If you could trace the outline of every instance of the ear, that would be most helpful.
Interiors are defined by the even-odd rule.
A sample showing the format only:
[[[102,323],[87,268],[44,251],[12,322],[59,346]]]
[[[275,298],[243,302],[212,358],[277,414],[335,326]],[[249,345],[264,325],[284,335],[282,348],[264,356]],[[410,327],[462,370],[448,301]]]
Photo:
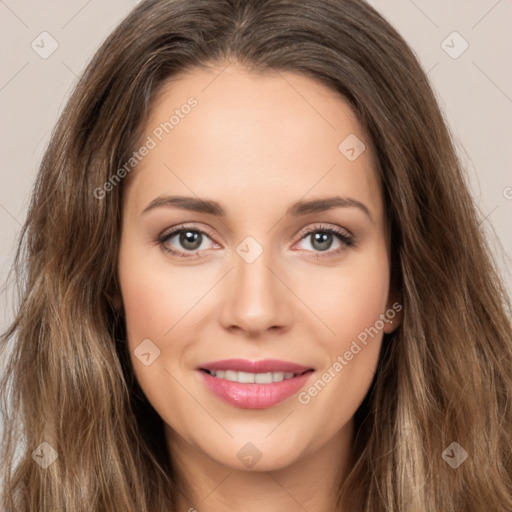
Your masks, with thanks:
[[[122,301],[120,294],[117,291],[113,296],[111,301],[115,309],[118,311],[121,309]]]
[[[122,305],[122,297],[118,287],[112,284],[111,284],[108,290],[104,291],[104,295],[108,303],[118,312],[120,312]]]
[[[384,323],[384,333],[389,334],[393,332],[401,325],[403,317],[403,307],[402,303],[398,299],[397,294],[393,293],[390,293],[387,304],[385,313],[384,314],[385,318]]]

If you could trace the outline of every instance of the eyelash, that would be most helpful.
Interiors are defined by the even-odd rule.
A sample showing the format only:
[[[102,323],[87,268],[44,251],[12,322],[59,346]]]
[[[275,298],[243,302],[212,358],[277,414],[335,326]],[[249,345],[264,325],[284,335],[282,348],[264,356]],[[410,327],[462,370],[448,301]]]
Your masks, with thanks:
[[[315,251],[305,257],[316,259],[330,257],[339,253],[348,247],[355,247],[355,238],[347,232],[335,227],[316,224],[300,235],[300,242],[312,234],[319,232],[331,234],[335,235],[342,244],[342,246],[334,250],[322,251]],[[179,234],[184,231],[190,231],[204,235],[213,240],[212,235],[203,229],[193,226],[182,225],[169,231],[165,231],[157,237],[156,242],[166,252],[182,258],[194,258],[205,257],[197,254],[198,251],[194,252],[186,251],[181,251],[171,248],[166,244],[174,235]]]

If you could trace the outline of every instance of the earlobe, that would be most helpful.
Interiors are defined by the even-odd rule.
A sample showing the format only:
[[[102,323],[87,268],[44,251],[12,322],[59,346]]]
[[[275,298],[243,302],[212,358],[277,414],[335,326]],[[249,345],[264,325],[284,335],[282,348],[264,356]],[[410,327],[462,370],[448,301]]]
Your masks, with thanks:
[[[121,308],[122,303],[120,295],[121,294],[115,293],[112,299],[112,304],[117,311],[119,311]]]
[[[387,334],[391,334],[393,332],[398,328],[400,324],[400,321],[396,316],[395,319],[387,321],[385,324],[383,331]]]
[[[385,314],[385,324],[383,329],[384,333],[389,334],[393,332],[401,325],[402,319],[402,314],[403,306],[399,301],[395,300],[393,295],[387,306]]]
[[[118,312],[121,310],[122,306],[122,298],[120,293],[116,290],[114,291],[111,287],[110,291],[106,292],[105,291],[105,296],[108,302],[111,306],[114,309]]]

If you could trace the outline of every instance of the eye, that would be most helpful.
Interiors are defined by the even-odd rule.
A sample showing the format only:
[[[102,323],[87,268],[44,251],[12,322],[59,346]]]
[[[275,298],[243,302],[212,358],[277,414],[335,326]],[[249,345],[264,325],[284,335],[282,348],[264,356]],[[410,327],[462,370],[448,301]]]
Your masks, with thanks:
[[[317,259],[325,256],[318,253],[325,253],[326,257],[334,255],[339,253],[348,247],[352,247],[356,244],[354,238],[349,232],[336,227],[321,225],[315,225],[302,233],[300,242],[309,241],[309,247],[305,250],[316,253],[309,256]],[[335,247],[332,251],[333,243]]]
[[[212,240],[212,236],[206,231],[195,226],[179,226],[165,231],[159,236],[156,241],[164,251],[181,258],[187,258],[191,257],[195,258],[204,256],[199,253],[209,248],[215,248],[221,247]],[[354,238],[349,232],[337,227],[321,225],[314,225],[307,230],[301,233],[299,243],[309,240],[309,244],[311,248],[305,248],[306,252],[314,253],[307,256],[317,259],[320,257],[328,257],[339,253],[348,247],[354,246],[355,242]],[[211,243],[210,247],[206,243],[208,239]],[[332,250],[333,244],[338,246]]]
[[[198,257],[198,252],[209,248],[204,246],[204,242],[208,239],[213,242],[210,236],[205,230],[195,227],[180,226],[163,232],[157,239],[158,243],[164,251],[180,257]]]

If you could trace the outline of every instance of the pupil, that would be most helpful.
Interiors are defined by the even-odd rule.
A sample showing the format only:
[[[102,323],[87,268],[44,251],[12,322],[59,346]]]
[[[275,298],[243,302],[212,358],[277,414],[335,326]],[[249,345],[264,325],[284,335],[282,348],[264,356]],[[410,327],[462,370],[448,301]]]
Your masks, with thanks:
[[[180,238],[180,242],[184,248],[192,250],[196,250],[201,244],[201,233],[192,231],[186,231],[181,233]]]
[[[321,232],[317,232],[314,234],[313,241],[313,247],[314,247],[321,251],[328,250],[332,242],[332,234],[330,233]],[[316,248],[315,246],[317,243]]]

